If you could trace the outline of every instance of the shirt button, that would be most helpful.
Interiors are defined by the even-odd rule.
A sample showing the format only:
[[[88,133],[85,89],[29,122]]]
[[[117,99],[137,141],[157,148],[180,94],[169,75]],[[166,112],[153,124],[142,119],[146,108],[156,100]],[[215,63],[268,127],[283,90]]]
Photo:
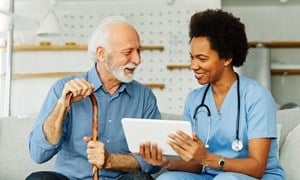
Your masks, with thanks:
[[[107,143],[111,142],[109,141],[111,140],[106,140]]]
[[[111,121],[113,120],[108,120],[109,123],[113,122]]]

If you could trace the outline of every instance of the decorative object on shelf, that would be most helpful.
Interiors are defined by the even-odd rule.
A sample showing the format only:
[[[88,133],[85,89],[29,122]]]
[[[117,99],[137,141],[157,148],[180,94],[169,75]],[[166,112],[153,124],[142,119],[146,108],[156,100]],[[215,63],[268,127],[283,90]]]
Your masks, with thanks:
[[[39,36],[59,35],[61,32],[61,28],[59,22],[59,21],[54,10],[54,6],[58,3],[57,2],[56,0],[50,0],[50,7],[47,13],[43,18],[40,23],[40,25],[38,29],[37,30],[36,34]]]
[[[48,13],[45,16],[40,23],[40,25],[36,33],[39,36],[58,35],[61,33],[61,27],[60,27],[58,19],[53,9],[50,9]]]
[[[43,46],[50,46],[51,44],[51,42],[49,41],[44,41],[40,42],[40,45]]]
[[[40,22],[39,28],[37,29],[36,34],[39,38],[40,44],[41,46],[46,45],[50,45],[53,40],[53,38],[61,34],[61,29],[58,18],[54,10],[54,6],[56,5],[56,0],[51,0],[50,3],[50,8],[47,13],[42,19]]]
[[[65,45],[68,46],[76,46],[78,44],[75,42],[66,42]]]

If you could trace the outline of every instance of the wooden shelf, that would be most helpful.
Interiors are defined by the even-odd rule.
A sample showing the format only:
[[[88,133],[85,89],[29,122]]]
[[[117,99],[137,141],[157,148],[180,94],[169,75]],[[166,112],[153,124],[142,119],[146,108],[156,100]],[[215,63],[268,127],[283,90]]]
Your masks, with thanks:
[[[37,78],[55,78],[68,76],[76,74],[81,74],[85,72],[47,72],[45,73],[16,73],[12,74],[12,78],[15,79],[20,79]],[[146,83],[144,85],[150,88],[155,88],[164,89],[165,85],[161,83]],[[0,78],[5,76],[5,74],[3,75],[1,75]]]
[[[165,85],[161,83],[145,83],[147,84],[143,84],[146,86],[153,89],[154,88],[164,89]]]
[[[15,50],[13,51],[70,51],[68,50],[77,51],[83,51],[87,50],[87,46],[85,45],[15,45],[13,49]]]
[[[15,45],[13,49],[15,50],[13,51],[86,51],[88,48],[88,46],[83,44],[76,44],[74,45]],[[163,51],[165,47],[161,46],[154,46],[146,45],[141,47],[141,50],[154,50]],[[0,46],[0,48],[7,48],[4,46]]]
[[[300,48],[300,41],[265,41],[267,42],[261,41],[263,42],[257,41],[251,41],[253,42],[249,42],[249,46],[252,47],[259,47],[276,48]]]
[[[167,65],[167,69],[171,70],[180,69],[190,69],[190,65]]]
[[[300,75],[300,69],[272,69],[271,72],[272,75]]]
[[[47,72],[43,73],[16,73],[12,74],[12,78],[15,79],[19,79],[36,78],[52,78],[63,77],[77,74],[81,74],[84,72]]]
[[[164,50],[164,46],[156,46],[144,45],[146,46],[142,46],[141,49],[142,50],[151,50],[149,51],[154,50],[163,51]]]
[[[77,51],[82,51],[87,50],[87,45],[85,44],[72,44],[70,45],[15,45],[14,47],[14,51],[66,51],[70,50]],[[249,44],[250,47],[259,47],[278,48],[300,48],[300,41],[250,41]],[[164,50],[164,46],[158,46],[160,45],[154,46],[149,45],[145,45],[143,46],[142,46],[141,50],[155,50],[162,51]],[[7,48],[4,46],[0,46],[0,48]]]
[[[271,74],[274,75],[300,75],[300,69],[286,69],[282,68],[284,69],[271,69]],[[190,65],[167,65],[167,69],[171,70],[180,69],[190,69]]]

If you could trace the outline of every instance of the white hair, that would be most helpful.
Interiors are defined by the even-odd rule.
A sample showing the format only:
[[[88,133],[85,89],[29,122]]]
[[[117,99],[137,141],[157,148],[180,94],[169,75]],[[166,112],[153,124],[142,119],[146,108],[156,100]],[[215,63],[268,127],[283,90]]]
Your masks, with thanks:
[[[104,18],[98,26],[94,31],[91,36],[89,40],[88,49],[89,58],[93,61],[97,63],[98,59],[96,55],[96,49],[100,46],[101,46],[106,50],[110,51],[110,47],[108,45],[108,41],[109,33],[110,33],[107,28],[109,24],[122,23],[128,24],[132,26],[130,22],[125,18],[121,16],[110,16],[105,18]]]

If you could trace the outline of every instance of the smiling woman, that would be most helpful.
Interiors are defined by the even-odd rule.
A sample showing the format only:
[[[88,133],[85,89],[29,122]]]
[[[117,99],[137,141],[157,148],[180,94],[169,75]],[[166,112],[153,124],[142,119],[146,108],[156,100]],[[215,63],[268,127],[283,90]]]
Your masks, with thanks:
[[[175,160],[163,155],[160,147],[155,144],[146,144],[140,147],[140,154],[149,163],[160,166],[169,170],[158,177],[159,180],[172,179],[238,179],[249,180],[255,178],[285,179],[285,174],[278,159],[278,147],[276,139],[277,135],[276,116],[276,108],[274,100],[269,90],[258,82],[236,73],[233,67],[238,67],[244,64],[249,48],[244,23],[240,19],[229,12],[217,9],[209,9],[195,13],[191,16],[189,27],[191,68],[197,81],[202,86],[190,92],[186,98],[184,110],[184,119],[192,124],[194,134],[191,136],[179,131],[169,136],[169,144],[180,158]]]

